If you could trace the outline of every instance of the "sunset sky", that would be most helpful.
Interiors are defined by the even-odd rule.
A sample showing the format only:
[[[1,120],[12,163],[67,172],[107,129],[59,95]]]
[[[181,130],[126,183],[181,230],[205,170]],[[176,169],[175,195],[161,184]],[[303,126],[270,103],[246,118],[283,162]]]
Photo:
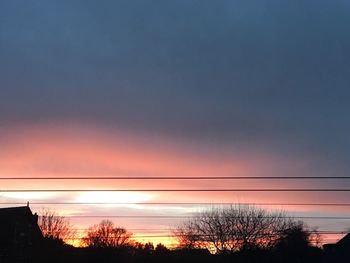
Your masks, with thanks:
[[[326,1],[256,0],[247,1],[231,0],[208,1],[204,0],[103,1],[3,0],[0,4],[0,177],[115,177],[249,176],[348,176],[350,169],[350,103],[350,2],[345,0]],[[175,216],[171,218],[111,218],[116,224],[127,228],[142,240],[171,243],[167,237],[147,237],[168,235],[170,230],[182,221],[181,217],[203,210],[206,206],[179,204],[138,205],[143,202],[271,203],[349,203],[350,192],[87,192],[5,192],[12,189],[203,189],[248,188],[350,188],[350,180],[327,180],[65,180],[0,180],[0,203],[71,202],[131,203],[132,204],[31,205],[32,210],[39,213],[44,206],[70,218],[71,223],[81,230],[104,219],[89,216]],[[350,207],[300,206],[281,206],[265,208],[282,209],[295,216],[350,216]],[[350,229],[350,220],[331,220],[305,219],[308,224],[321,230],[346,231]]]

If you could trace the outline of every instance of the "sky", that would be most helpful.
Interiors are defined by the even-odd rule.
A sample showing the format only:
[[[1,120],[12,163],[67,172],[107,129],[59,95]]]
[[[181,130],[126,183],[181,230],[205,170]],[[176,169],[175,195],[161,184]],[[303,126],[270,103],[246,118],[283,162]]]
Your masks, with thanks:
[[[350,76],[350,4],[347,0],[319,1],[279,0],[221,0],[217,1],[199,0],[106,1],[2,0],[0,4],[0,177],[109,176],[348,176],[350,168],[350,124],[349,120]],[[178,193],[160,192],[8,193],[9,189],[95,189],[206,188],[293,187],[350,188],[349,180],[257,181],[233,181],[187,180],[152,181],[130,180],[117,181],[103,180],[65,181],[2,180],[0,202],[48,201],[80,202],[181,202],[348,202],[349,193],[222,193],[188,192]],[[93,215],[185,215],[200,211],[204,207],[184,206],[109,205],[62,205],[53,207],[66,216]],[[170,228],[179,223],[179,219],[119,219],[114,222],[130,229],[153,228],[168,233]],[[350,215],[345,207],[283,207],[294,215]],[[335,222],[310,220],[309,224],[323,229],[346,231],[350,226],[348,221]],[[82,228],[98,222],[99,218],[73,218],[72,223]],[[42,206],[32,205],[33,211],[39,211]],[[136,234],[150,233],[134,230]]]

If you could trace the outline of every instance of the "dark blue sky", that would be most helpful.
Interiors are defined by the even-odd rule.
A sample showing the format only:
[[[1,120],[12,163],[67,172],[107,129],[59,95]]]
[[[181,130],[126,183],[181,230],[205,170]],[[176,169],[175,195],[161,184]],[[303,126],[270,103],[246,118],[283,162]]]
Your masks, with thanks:
[[[344,0],[320,1],[277,0],[227,1],[184,0],[170,1],[7,1],[0,1],[0,128],[10,125],[69,121],[84,122],[94,126],[116,127],[139,132],[152,133],[171,138],[196,141],[207,141],[227,145],[240,144],[275,150],[284,154],[313,154],[347,170],[350,159],[349,121],[350,75],[350,3]]]

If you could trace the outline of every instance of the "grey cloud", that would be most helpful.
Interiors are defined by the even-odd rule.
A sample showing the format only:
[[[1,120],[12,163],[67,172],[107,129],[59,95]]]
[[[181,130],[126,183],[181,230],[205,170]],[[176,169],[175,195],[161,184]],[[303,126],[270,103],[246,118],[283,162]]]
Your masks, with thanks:
[[[350,38],[347,30],[350,23],[349,4],[345,1],[274,1],[185,1],[2,1],[0,5],[0,65],[1,73],[0,122],[6,125],[10,123],[73,119],[118,126],[191,139],[218,140],[230,143],[235,142],[269,145],[286,150],[307,151],[335,160],[346,166],[349,154],[349,138],[348,106],[350,75]]]

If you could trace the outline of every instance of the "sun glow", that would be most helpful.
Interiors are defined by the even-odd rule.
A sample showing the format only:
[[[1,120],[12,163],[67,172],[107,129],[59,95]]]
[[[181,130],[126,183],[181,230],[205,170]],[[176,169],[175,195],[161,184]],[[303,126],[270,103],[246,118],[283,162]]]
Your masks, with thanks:
[[[94,204],[94,203],[111,205],[109,204],[132,204],[144,202],[151,200],[154,196],[151,194],[131,192],[83,192],[85,193],[81,193],[76,197],[75,201],[78,202],[86,203],[90,203]]]

